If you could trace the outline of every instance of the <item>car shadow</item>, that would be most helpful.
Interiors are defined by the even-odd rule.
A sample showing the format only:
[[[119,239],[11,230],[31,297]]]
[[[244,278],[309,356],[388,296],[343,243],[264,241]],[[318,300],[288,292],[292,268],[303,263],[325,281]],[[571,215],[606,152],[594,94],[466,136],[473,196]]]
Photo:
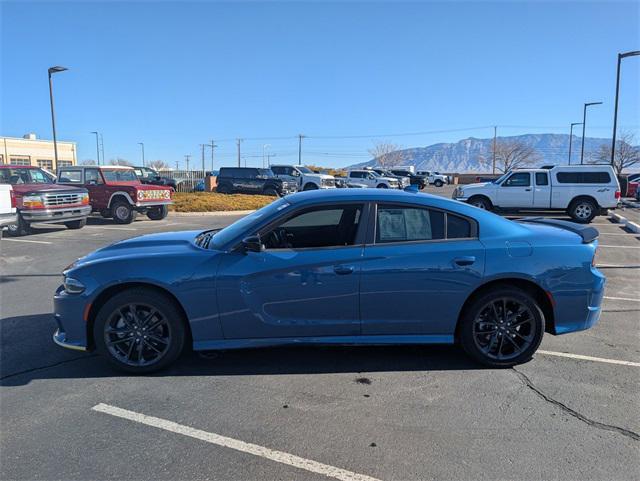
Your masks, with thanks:
[[[203,352],[198,353],[188,350],[173,366],[147,377],[184,376],[227,376],[349,373],[357,374],[377,372],[472,370],[485,368],[466,357],[461,350],[454,346],[435,346],[406,345],[402,346],[298,346]],[[55,325],[51,313],[42,315],[7,318],[0,321],[0,386],[20,386],[28,384],[33,380],[54,379],[109,378],[130,375],[114,370],[104,358],[95,354],[67,350],[55,345],[51,338]]]

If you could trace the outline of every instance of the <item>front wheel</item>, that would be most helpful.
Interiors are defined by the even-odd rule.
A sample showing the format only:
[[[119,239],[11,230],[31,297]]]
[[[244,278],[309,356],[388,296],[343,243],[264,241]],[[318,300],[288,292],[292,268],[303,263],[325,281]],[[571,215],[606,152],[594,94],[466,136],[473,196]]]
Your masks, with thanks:
[[[159,206],[148,210],[147,213],[147,217],[152,220],[161,220],[167,217],[169,211],[168,206],[164,205],[163,206]]]
[[[84,218],[86,219],[81,219],[79,220],[66,222],[64,223],[67,228],[73,230],[79,229],[83,228],[86,224],[88,219]]]
[[[276,189],[272,188],[268,188],[263,191],[263,195],[279,197],[279,195]]]
[[[459,339],[463,348],[468,355],[480,363],[494,367],[510,367],[528,361],[533,355],[540,344],[545,328],[544,314],[534,298],[526,292],[519,289],[505,286],[495,288],[476,299],[464,311],[460,322]]]
[[[303,191],[313,190],[317,190],[318,188],[319,187],[315,184],[311,183],[304,184]]]
[[[486,198],[481,196],[476,196],[478,197],[472,197],[468,202],[469,204],[474,206],[483,210],[488,210],[488,211],[492,210],[492,205],[490,201]]]
[[[130,224],[136,219],[137,213],[129,203],[125,201],[116,201],[113,206],[111,210],[114,221],[118,224]]]
[[[443,186],[444,185],[442,181],[442,180],[439,179],[434,182],[434,185],[439,188]]]
[[[97,314],[94,327],[94,340],[98,352],[105,356],[113,366],[121,370],[137,374],[149,373],[164,368],[176,360],[183,350],[185,341],[185,329],[182,314],[173,301],[166,296],[154,290],[142,288],[136,288],[119,293],[107,301]]]
[[[571,204],[568,211],[573,220],[579,223],[587,223],[591,222],[597,213],[597,206],[592,200],[588,199],[578,199]]]
[[[7,232],[8,236],[12,237],[16,237],[32,234],[32,230],[29,223],[25,221],[19,213],[16,222],[8,225],[7,228]]]
[[[385,189],[389,187],[385,184],[381,184],[383,183],[379,184],[378,183],[377,188],[383,188]]]

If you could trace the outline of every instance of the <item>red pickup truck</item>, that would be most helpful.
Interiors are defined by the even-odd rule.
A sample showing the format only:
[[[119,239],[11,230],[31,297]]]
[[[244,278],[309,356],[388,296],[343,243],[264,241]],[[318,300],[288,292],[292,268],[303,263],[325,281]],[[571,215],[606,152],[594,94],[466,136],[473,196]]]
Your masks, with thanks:
[[[146,214],[151,220],[162,220],[168,215],[168,206],[172,203],[173,189],[169,187],[143,184],[136,175],[133,167],[115,166],[72,166],[59,168],[57,183],[72,186],[80,186],[88,190],[92,209],[106,218],[113,218],[117,224],[127,224],[134,221],[138,213]]]
[[[13,165],[0,165],[0,184],[10,184],[13,189],[17,211],[17,220],[8,225],[7,233],[11,236],[19,236],[29,234],[31,230],[31,223],[50,223],[63,224],[72,229],[80,229],[86,224],[86,220],[91,211],[87,189],[80,187],[69,187],[55,184],[51,176],[38,167]]]

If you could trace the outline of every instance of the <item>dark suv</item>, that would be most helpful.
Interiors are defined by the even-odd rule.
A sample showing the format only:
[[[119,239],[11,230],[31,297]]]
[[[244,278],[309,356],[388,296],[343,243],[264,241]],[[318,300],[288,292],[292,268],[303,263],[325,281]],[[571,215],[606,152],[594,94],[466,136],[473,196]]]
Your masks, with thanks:
[[[216,191],[220,193],[230,194],[234,193],[253,194],[259,194],[277,196],[283,196],[297,191],[297,183],[293,182],[285,181],[275,176],[273,172],[269,169],[251,168],[243,168],[221,167],[217,179],[217,186]]]
[[[174,190],[177,188],[175,180],[169,177],[161,176],[158,172],[153,169],[146,167],[134,166],[135,173],[139,179],[143,184],[160,185],[172,187]]]

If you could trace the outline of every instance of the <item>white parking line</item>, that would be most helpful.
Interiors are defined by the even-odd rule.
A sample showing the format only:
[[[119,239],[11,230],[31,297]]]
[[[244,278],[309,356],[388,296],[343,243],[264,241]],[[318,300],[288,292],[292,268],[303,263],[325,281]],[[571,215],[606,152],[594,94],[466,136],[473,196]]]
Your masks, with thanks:
[[[640,299],[617,297],[612,297],[604,296],[604,299],[617,300],[629,301],[634,302],[640,302]]]
[[[599,235],[602,236],[635,236],[638,234],[626,232],[622,233],[608,233],[600,232]]]
[[[19,242],[33,243],[42,244],[52,244],[52,242],[31,240],[21,239],[2,238],[2,241]]]
[[[599,247],[608,248],[621,248],[640,249],[640,246],[630,246],[612,245],[608,245],[600,244]]]
[[[85,226],[85,228],[94,229],[105,229],[116,230],[131,231],[135,231],[139,229],[135,228],[120,227],[100,226],[95,226],[91,225],[93,226]]]
[[[127,410],[106,404],[100,403],[92,408],[92,410],[150,426],[197,439],[220,446],[261,457],[287,465],[343,481],[379,481],[378,479],[300,457],[284,452],[275,450],[213,433],[193,428],[163,419]]]
[[[546,355],[576,359],[597,362],[620,365],[623,365],[636,367],[640,367],[640,362],[635,362],[620,360],[609,359],[569,353],[548,351],[543,350],[539,350],[535,353]]]

